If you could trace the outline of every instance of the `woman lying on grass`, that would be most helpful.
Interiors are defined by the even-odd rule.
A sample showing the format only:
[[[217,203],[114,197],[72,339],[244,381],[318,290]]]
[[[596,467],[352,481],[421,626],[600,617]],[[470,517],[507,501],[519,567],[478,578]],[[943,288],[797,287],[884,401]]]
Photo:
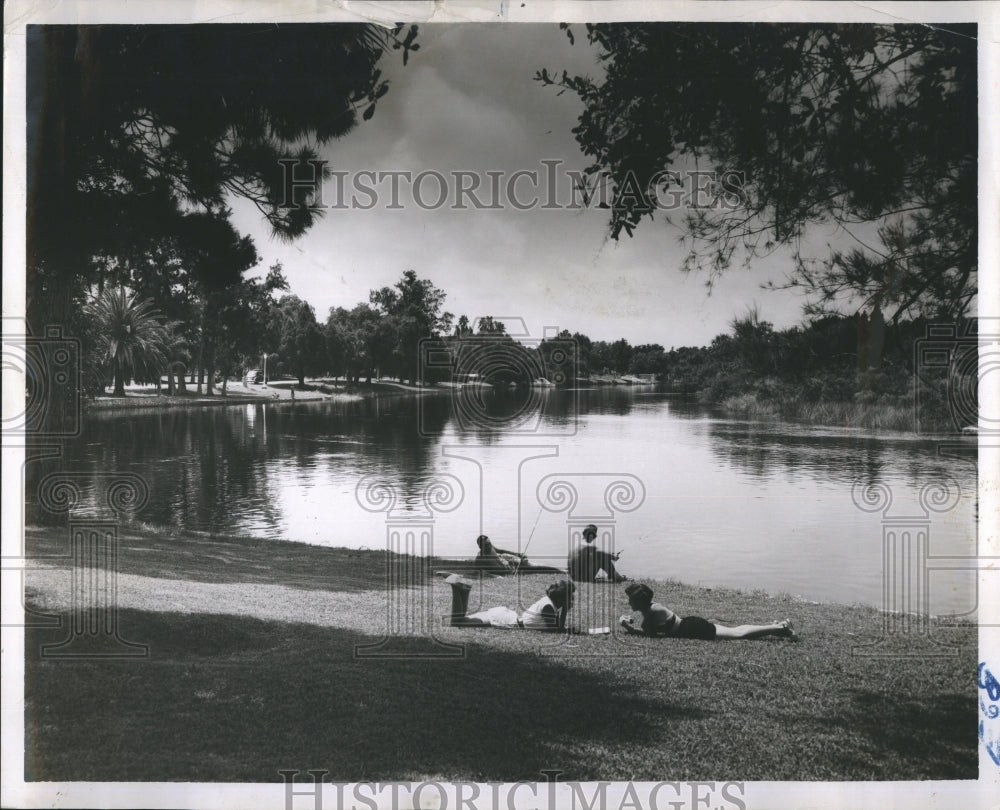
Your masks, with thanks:
[[[630,607],[642,615],[640,628],[635,628],[633,616],[621,616],[621,626],[630,634],[706,640],[725,639],[749,639],[774,636],[796,639],[792,623],[789,619],[767,625],[743,625],[732,627],[716,624],[699,617],[680,617],[664,606],[652,601],[653,592],[646,584],[634,583],[625,588]]]
[[[496,627],[509,629],[516,628],[547,631],[564,630],[567,613],[572,603],[573,583],[564,580],[550,585],[546,590],[546,595],[530,606],[519,616],[516,611],[506,607],[496,607],[467,616],[468,603],[471,585],[455,573],[445,579],[452,587],[452,607],[450,623],[454,627]]]

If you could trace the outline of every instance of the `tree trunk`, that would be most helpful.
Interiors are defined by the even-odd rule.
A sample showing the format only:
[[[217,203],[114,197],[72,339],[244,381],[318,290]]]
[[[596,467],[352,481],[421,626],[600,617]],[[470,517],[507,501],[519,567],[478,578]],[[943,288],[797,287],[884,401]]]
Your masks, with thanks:
[[[215,357],[216,352],[214,344],[209,346],[206,355],[206,363],[205,367],[206,379],[206,394],[211,397],[214,393]]]
[[[126,395],[124,387],[124,375],[121,363],[116,361],[115,365],[114,382],[114,389],[113,396],[124,398]]]
[[[873,370],[880,370],[881,366],[885,341],[885,321],[880,307],[876,305],[873,310],[871,317],[871,324],[868,366]]]
[[[863,312],[858,312],[856,316],[857,334],[857,361],[858,371],[864,373],[868,368],[870,352],[870,340],[871,330],[867,315]]]
[[[199,347],[196,365],[197,371],[197,394],[201,395],[203,390],[204,374],[204,358],[205,346],[204,329],[202,329],[199,339]]]

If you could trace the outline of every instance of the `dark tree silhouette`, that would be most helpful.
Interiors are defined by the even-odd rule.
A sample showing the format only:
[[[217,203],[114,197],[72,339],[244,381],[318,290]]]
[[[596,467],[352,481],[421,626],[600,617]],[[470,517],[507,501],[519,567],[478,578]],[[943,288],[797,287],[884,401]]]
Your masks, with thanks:
[[[441,311],[447,293],[437,287],[429,280],[419,279],[414,270],[407,270],[396,285],[371,291],[369,300],[395,326],[396,338],[394,357],[400,379],[407,378],[413,383],[417,378],[419,345],[422,339],[439,336],[450,331],[453,318],[452,313]]]
[[[716,171],[718,182],[693,201],[705,207],[682,206],[690,250],[685,267],[721,273],[738,257],[753,258],[786,243],[797,250],[806,225],[823,222],[881,232],[881,238],[816,264],[801,256],[787,285],[805,288],[820,311],[846,293],[858,306],[885,309],[894,319],[921,311],[961,316],[976,291],[977,57],[976,26],[784,24],[668,24],[591,25],[585,31],[605,70],[600,79],[539,71],[537,80],[577,94],[585,106],[574,132],[584,152],[594,160],[587,170],[592,184],[610,184],[610,236],[631,235],[645,217],[677,218],[678,210],[665,210],[679,190],[670,184],[691,168]],[[687,203],[697,193],[689,184]]]
[[[333,372],[338,375],[342,373],[351,381],[357,383],[363,374],[369,384],[377,367],[389,364],[396,344],[395,328],[391,321],[367,303],[359,303],[349,311],[342,307],[331,308],[325,328],[328,364]]]
[[[324,336],[316,320],[313,308],[306,302],[293,295],[285,295],[278,303],[273,312],[272,328],[277,335],[279,361],[285,369],[289,370],[298,380],[300,385],[304,385],[306,375],[318,373],[323,370],[325,365],[324,350]]]
[[[158,238],[181,237],[188,245],[210,248],[228,223],[227,198],[235,196],[251,200],[279,237],[292,238],[303,233],[321,213],[307,186],[287,187],[284,160],[306,161],[317,158],[316,147],[348,133],[360,117],[369,118],[388,85],[375,65],[387,49],[415,50],[415,28],[406,34],[361,24],[323,25],[188,25],[28,26],[28,111],[27,269],[29,276],[29,318],[37,327],[48,321],[67,323],[86,286],[101,277],[96,257],[121,254]]]
[[[94,320],[97,331],[96,345],[101,364],[112,373],[114,381],[114,397],[126,397],[125,384],[138,374],[144,381],[158,377],[167,367],[172,351],[176,349],[171,330],[149,300],[140,300],[123,288],[108,288],[87,306],[87,315]]]

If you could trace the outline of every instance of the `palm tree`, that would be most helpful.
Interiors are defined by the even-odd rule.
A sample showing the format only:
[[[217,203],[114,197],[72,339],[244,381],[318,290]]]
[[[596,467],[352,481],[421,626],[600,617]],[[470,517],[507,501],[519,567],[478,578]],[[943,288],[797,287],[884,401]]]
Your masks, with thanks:
[[[98,333],[96,346],[103,361],[111,366],[114,376],[114,396],[125,397],[125,381],[137,375],[145,377],[158,376],[167,367],[171,341],[170,332],[165,326],[163,318],[149,300],[136,301],[136,295],[123,288],[107,288],[87,307],[88,313],[95,321]]]

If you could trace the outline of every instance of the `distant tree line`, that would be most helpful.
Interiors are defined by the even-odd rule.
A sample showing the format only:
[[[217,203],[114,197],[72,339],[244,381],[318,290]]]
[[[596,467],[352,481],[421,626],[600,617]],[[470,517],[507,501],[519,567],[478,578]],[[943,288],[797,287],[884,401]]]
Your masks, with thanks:
[[[289,185],[283,167],[289,163],[304,165],[318,157],[317,147],[332,143],[372,116],[389,85],[377,63],[390,51],[402,52],[403,61],[418,48],[416,27],[365,25],[205,25],[28,25],[27,30],[27,321],[34,335],[55,324],[82,342],[83,390],[93,392],[112,380],[118,393],[129,378],[158,381],[167,374],[169,387],[186,387],[184,370],[197,370],[198,386],[212,392],[216,374],[226,377],[248,356],[280,344],[292,369],[303,370],[301,356],[316,348],[300,301],[275,302],[273,296],[287,287],[280,270],[257,282],[244,275],[259,261],[252,239],[237,232],[231,221],[233,198],[252,202],[277,237],[291,240],[305,232],[320,215],[313,185]],[[45,418],[55,424],[73,417],[75,396],[50,398]],[[275,304],[283,317],[271,318]]]
[[[231,224],[231,199],[251,201],[277,237],[292,239],[306,232],[320,215],[308,183],[288,187],[282,165],[305,164],[372,115],[389,86],[378,64],[391,51],[406,57],[418,49],[416,28],[363,25],[27,26],[27,313],[34,334],[55,323],[83,343],[83,389],[95,393],[111,382],[119,395],[130,378],[210,393],[259,360],[297,380],[326,373],[358,382],[385,375],[409,382],[478,378],[517,384],[541,375],[559,384],[596,374],[657,374],[672,391],[720,393],[781,379],[829,397],[879,391],[910,369],[913,341],[928,319],[957,322],[967,314],[977,291],[977,33],[974,26],[782,24],[614,24],[585,27],[603,69],[595,77],[539,72],[539,82],[578,95],[584,107],[574,134],[591,163],[585,176],[614,186],[608,232],[616,239],[651,220],[678,216],[650,205],[648,189],[633,185],[702,163],[718,172],[743,171],[752,179],[739,206],[690,210],[681,215],[690,253],[685,268],[702,267],[713,280],[733,263],[799,243],[805,228],[818,224],[875,229],[877,244],[817,258],[798,255],[786,285],[806,291],[810,324],[777,333],[753,311],[705,348],[676,348],[592,340],[578,331],[525,347],[492,315],[474,321],[443,311],[445,292],[411,270],[351,308],[335,307],[322,324],[309,304],[290,292],[280,264],[259,279],[247,276],[260,262],[254,243]]]
[[[355,384],[388,377],[405,383],[486,382],[493,385],[530,384],[542,377],[556,385],[569,385],[601,375],[648,375],[673,394],[698,394],[711,402],[746,391],[764,396],[777,384],[792,386],[809,400],[846,400],[861,392],[905,394],[915,377],[915,342],[926,336],[929,320],[922,318],[885,324],[860,315],[825,315],[785,330],[776,330],[754,307],[731,320],[729,332],[716,336],[708,346],[669,348],[655,343],[631,344],[627,339],[595,340],[580,332],[561,331],[555,338],[524,344],[510,335],[502,318],[487,315],[472,320],[443,310],[447,292],[407,269],[395,285],[371,290],[368,301],[330,308],[326,321],[320,323],[312,306],[289,291],[281,264],[274,264],[263,279],[244,279],[220,289],[204,289],[178,270],[176,275],[151,274],[164,287],[158,296],[147,286],[104,286],[82,315],[89,337],[85,369],[90,390],[97,391],[113,381],[116,394],[123,395],[126,381],[157,382],[165,375],[169,394],[192,386],[211,395],[219,379],[225,393],[226,381],[268,361],[269,376],[292,375],[304,386],[306,377],[338,377]],[[964,335],[972,321],[957,322],[957,332]]]

